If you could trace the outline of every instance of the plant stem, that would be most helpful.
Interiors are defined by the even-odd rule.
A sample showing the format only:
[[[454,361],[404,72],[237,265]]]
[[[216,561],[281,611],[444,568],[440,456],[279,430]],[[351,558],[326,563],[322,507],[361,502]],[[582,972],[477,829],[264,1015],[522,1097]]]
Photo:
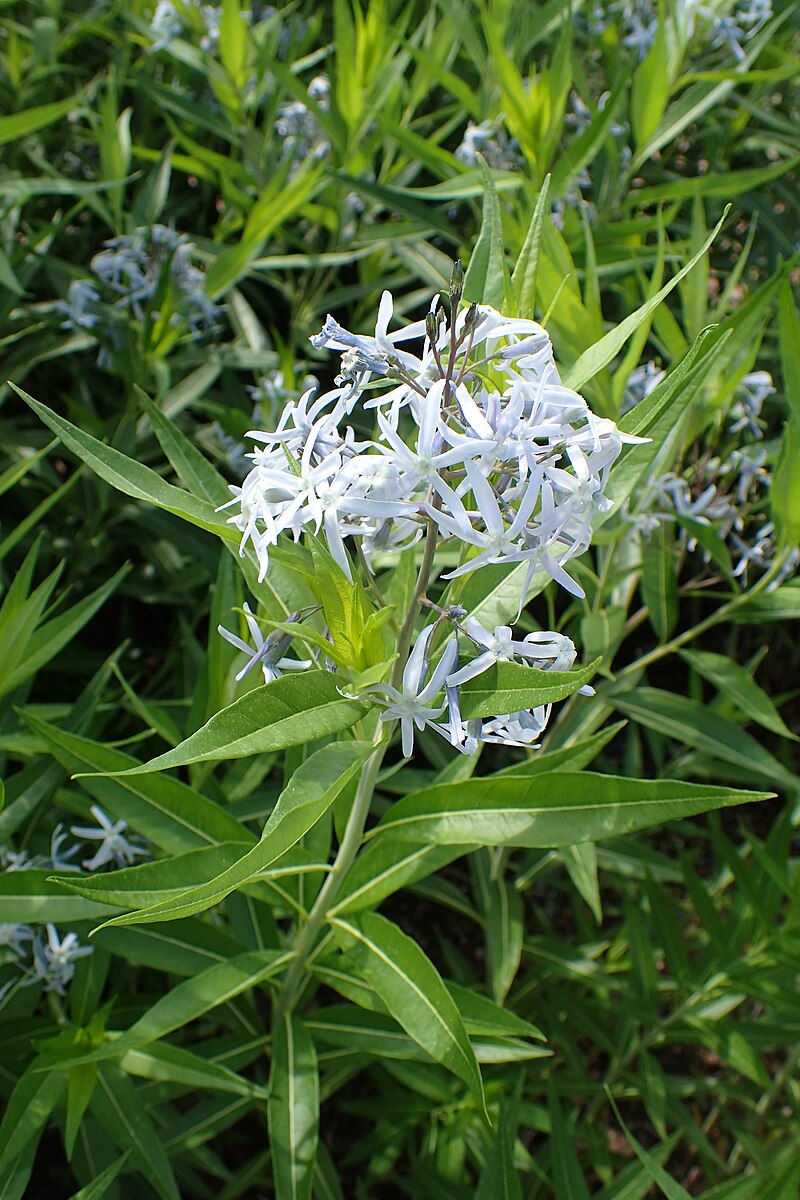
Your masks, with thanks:
[[[423,555],[416,582],[407,613],[400,631],[398,642],[398,655],[392,677],[392,685],[397,687],[400,683],[408,654],[421,599],[426,593],[432,570],[438,538],[438,533],[434,522],[429,518]],[[435,495],[431,507],[439,508],[441,501],[439,497]]]
[[[362,767],[358,787],[336,858],[302,929],[299,934],[295,948],[295,955],[286,977],[279,1002],[279,1011],[284,1012],[292,1008],[302,990],[308,961],[315,948],[319,934],[358,853],[371,803],[376,782],[390,739],[393,722],[383,722],[376,733],[374,749]],[[430,580],[438,537],[434,522],[429,519],[424,550],[413,595],[398,638],[398,656],[392,680],[395,687],[400,682],[412,639],[417,613]],[[440,501],[436,496],[432,503],[435,508]]]
[[[363,766],[356,794],[335,861],[300,933],[295,948],[295,956],[288,971],[279,1002],[279,1009],[282,1013],[292,1008],[303,986],[307,962],[314,948],[320,931],[350,869],[360,846],[373,795],[375,784],[389,740],[389,731],[385,723],[378,733],[375,748]]]
[[[739,593],[702,621],[660,646],[656,647],[617,672],[617,678],[623,678],[669,655],[710,628],[725,621],[736,608],[748,601],[755,595],[765,590],[777,572],[771,569],[751,588],[747,591]]]

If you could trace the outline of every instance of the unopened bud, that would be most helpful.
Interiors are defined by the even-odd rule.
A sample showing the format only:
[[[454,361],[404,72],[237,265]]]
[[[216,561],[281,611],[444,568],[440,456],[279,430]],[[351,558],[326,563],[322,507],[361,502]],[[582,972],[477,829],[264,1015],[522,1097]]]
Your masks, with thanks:
[[[428,340],[431,345],[435,345],[436,343],[438,333],[436,316],[433,312],[429,312],[426,317],[425,326],[426,324],[426,335]]]
[[[464,278],[463,268],[460,260],[455,260],[449,288],[449,294],[451,309],[451,317],[455,315],[462,298]]]

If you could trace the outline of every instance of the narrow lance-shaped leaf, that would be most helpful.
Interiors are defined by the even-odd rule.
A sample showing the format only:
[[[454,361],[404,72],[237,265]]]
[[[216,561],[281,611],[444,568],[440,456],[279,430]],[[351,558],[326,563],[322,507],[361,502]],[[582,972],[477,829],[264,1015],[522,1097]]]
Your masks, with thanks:
[[[24,871],[0,872],[0,923],[15,923],[42,924],[48,922],[68,924],[79,920],[99,920],[113,913],[114,908],[93,900],[66,894],[59,884],[50,881],[51,871],[33,869]]]
[[[119,1065],[126,1074],[161,1083],[173,1083],[188,1091],[222,1092],[255,1100],[267,1100],[267,1089],[242,1077],[231,1069],[184,1048],[165,1043],[160,1043],[145,1050],[137,1049],[129,1050],[122,1056]]]
[[[590,680],[600,664],[599,659],[588,666],[565,672],[548,671],[515,663],[499,663],[464,683],[460,690],[460,710],[465,719],[493,716],[527,709],[562,700],[573,694]]]
[[[98,476],[128,496],[153,504],[229,541],[238,541],[240,536],[226,521],[224,514],[217,513],[212,504],[166,482],[154,471],[117,450],[101,442],[39,402],[11,383],[14,390],[52,431],[58,435],[65,447],[87,464]]]
[[[99,872],[92,874],[73,873],[55,876],[54,881],[69,892],[100,903],[127,910],[144,908],[188,895],[192,888],[198,887],[239,861],[249,848],[249,843],[235,842],[209,846],[107,872]]]
[[[40,105],[16,113],[0,116],[0,144],[15,142],[31,133],[54,123],[75,110],[81,102],[82,94],[80,93],[61,101]]]
[[[800,786],[800,778],[789,771],[754,738],[735,723],[721,716],[703,704],[661,689],[640,686],[635,692],[623,695],[608,695],[608,700],[623,713],[649,728],[703,752],[711,758],[748,773],[747,777],[760,776],[769,783],[793,790]]]
[[[750,671],[726,656],[712,652],[684,650],[680,652],[682,658],[695,670],[717,688],[724,698],[733,702],[745,714],[762,726],[782,736],[798,740],[797,735],[788,728],[768,694],[755,682]]]
[[[335,733],[354,725],[364,713],[364,705],[343,697],[337,687],[334,677],[324,671],[307,671],[301,674],[286,675],[253,690],[213,716],[203,727],[175,748],[146,763],[125,771],[108,772],[114,775],[132,775],[164,770],[197,762],[237,758],[283,749]]]
[[[511,282],[515,297],[517,315],[527,319],[533,317],[535,307],[536,281],[542,224],[545,214],[551,177],[547,175],[543,181],[525,241],[514,268],[511,278]]]
[[[319,1082],[316,1053],[313,1042],[301,1019],[293,1013],[279,1011],[276,1015],[273,1032],[268,1121],[272,1157],[273,1179],[276,1200],[310,1200],[311,1196],[318,1137],[319,1115]]]
[[[770,493],[770,502],[776,533],[776,541],[780,549],[791,549],[800,544],[800,419],[793,416],[784,427],[778,461],[774,470]]]
[[[307,758],[294,773],[278,800],[258,844],[212,879],[177,896],[155,903],[128,915],[112,919],[108,924],[123,925],[186,917],[210,907],[238,888],[249,882],[300,840],[316,823],[354,776],[373,747],[370,743],[350,741],[326,747]]]
[[[422,790],[397,802],[367,837],[379,837],[389,834],[398,839],[439,844],[513,845],[542,848],[555,848],[585,841],[597,841],[667,821],[727,806],[769,798],[774,794],[668,780],[639,780],[587,772],[577,773],[564,771],[525,778],[491,776]]]
[[[498,1004],[502,1004],[513,982],[519,968],[523,937],[523,908],[520,893],[503,878],[490,882],[486,918],[486,939],[488,968],[492,994]]]
[[[181,1200],[180,1195],[169,1158],[137,1090],[128,1077],[114,1063],[104,1063],[98,1070],[98,1085],[93,1100],[92,1111],[122,1151],[129,1150],[133,1161],[162,1200]]]
[[[50,1071],[58,1068],[71,1069],[73,1065],[90,1063],[119,1058],[130,1049],[149,1045],[279,974],[291,960],[291,952],[267,951],[249,951],[213,965],[178,984],[158,1000],[126,1031],[118,1037],[107,1040],[95,1049],[61,1062],[54,1060],[49,1064]]]
[[[26,1148],[32,1139],[39,1139],[52,1110],[59,1103],[66,1084],[66,1079],[50,1078],[44,1073],[37,1073],[35,1061],[17,1081],[6,1104],[0,1131],[0,1179],[4,1176],[14,1162]]]
[[[478,239],[474,247],[464,281],[464,299],[502,309],[509,286],[503,251],[503,237],[499,202],[491,171],[482,156],[478,155],[484,177],[483,219]]]
[[[661,289],[599,341],[584,352],[565,375],[564,382],[566,386],[578,390],[590,380],[612,360],[632,333],[692,269],[707,251],[722,227],[728,212],[727,207],[721,218],[700,249],[680,271]]]
[[[784,278],[781,288],[779,303],[779,340],[781,364],[785,397],[795,420],[800,421],[800,316],[795,305],[790,278]]]
[[[438,972],[419,946],[385,918],[375,913],[366,913],[359,917],[337,918],[331,922],[350,960],[381,999],[391,1015],[421,1047],[468,1085],[482,1112],[486,1112],[482,1081],[474,1052],[468,1038],[459,1012]]]
[[[131,827],[171,854],[223,842],[250,842],[254,840],[251,831],[224,809],[179,780],[166,776],[150,779],[115,778],[130,773],[137,765],[135,759],[121,751],[51,725],[26,710],[22,720],[44,741],[55,759],[71,773],[95,770],[102,775],[81,775],[82,787],[115,817],[127,820]]]
[[[89,1183],[74,1194],[69,1200],[103,1200],[108,1191],[128,1159],[127,1152],[113,1162]]]

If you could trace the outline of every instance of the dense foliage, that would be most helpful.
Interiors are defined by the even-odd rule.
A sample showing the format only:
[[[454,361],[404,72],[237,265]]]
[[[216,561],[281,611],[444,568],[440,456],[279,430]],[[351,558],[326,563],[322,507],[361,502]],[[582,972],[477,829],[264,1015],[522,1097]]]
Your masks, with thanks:
[[[800,337],[797,314],[800,123],[797,7],[793,0],[598,0],[598,4],[336,0],[331,5],[29,0],[5,5],[0,66],[0,336],[3,346],[0,566],[0,1196],[5,1200],[473,1198],[793,1200],[800,1186],[796,1140],[800,899],[796,840],[800,714]]]

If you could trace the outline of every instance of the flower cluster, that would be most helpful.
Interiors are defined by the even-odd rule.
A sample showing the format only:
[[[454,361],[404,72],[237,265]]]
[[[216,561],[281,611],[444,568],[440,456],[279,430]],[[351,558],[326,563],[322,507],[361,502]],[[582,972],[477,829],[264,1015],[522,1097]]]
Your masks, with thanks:
[[[251,542],[264,579],[271,549],[283,532],[298,540],[304,530],[324,531],[332,555],[350,578],[345,539],[357,540],[369,565],[377,552],[396,552],[418,540],[427,528],[461,547],[461,562],[444,577],[457,578],[489,564],[527,564],[520,603],[535,572],[542,569],[574,595],[584,594],[564,565],[588,547],[593,513],[607,508],[602,488],[624,440],[612,421],[594,416],[582,397],[560,382],[548,333],[530,319],[509,320],[490,307],[473,305],[458,312],[449,326],[435,301],[427,318],[391,334],[392,297],[383,295],[373,338],[349,333],[329,316],[313,345],[342,352],[341,370],[333,390],[319,397],[310,391],[286,406],[275,431],[248,434],[259,446],[250,456],[254,465],[240,486],[233,486],[231,522],[241,531],[241,552]],[[376,410],[378,437],[360,440],[345,422],[369,387],[363,408]],[[416,338],[423,342],[420,354],[400,347]]]
[[[625,518],[646,535],[662,522],[685,519],[710,527],[727,545],[733,560],[732,575],[746,585],[750,570],[765,572],[773,566],[777,551],[772,521],[765,520],[762,509],[771,481],[768,449],[763,445],[764,423],[761,416],[764,401],[776,391],[767,371],[754,371],[744,376],[738,383],[728,415],[727,432],[740,444],[698,460],[684,473],[669,472],[656,479],[636,512]],[[664,373],[649,363],[636,369],[629,378],[623,405],[632,408],[662,380]],[[774,588],[797,571],[800,561],[800,551],[794,550],[785,560],[769,588]],[[685,532],[682,539],[690,552],[697,547],[697,538]],[[741,435],[750,439],[741,443]]]
[[[540,571],[580,598],[584,591],[565,566],[589,546],[593,516],[610,506],[603,493],[608,473],[624,442],[642,440],[622,435],[612,421],[595,416],[581,396],[561,383],[547,332],[532,320],[507,318],[489,306],[460,307],[461,275],[457,266],[450,289],[450,320],[435,299],[426,318],[390,333],[394,301],[384,292],[373,336],[351,334],[330,315],[312,345],[340,352],[342,362],[332,390],[318,397],[313,389],[286,404],[273,432],[251,431],[253,467],[240,485],[231,485],[230,522],[241,532],[240,553],[252,546],[262,581],[269,570],[270,552],[283,534],[299,540],[305,531],[323,535],[338,567],[352,581],[349,543],[368,571],[425,537],[430,550],[443,543],[456,548],[455,562],[440,578],[455,581],[490,564],[518,568],[520,613],[534,575]],[[403,751],[410,754],[414,729],[431,725],[461,751],[473,752],[481,740],[531,746],[547,724],[549,707],[466,721],[460,717],[459,688],[495,662],[537,662],[546,669],[566,670],[576,658],[572,642],[556,633],[535,633],[518,641],[506,625],[491,632],[455,604],[420,633],[399,678],[362,690],[384,708],[383,720],[401,720]],[[244,614],[253,645],[220,627],[221,636],[249,657],[237,679],[259,665],[267,683],[286,670],[302,669],[313,662],[287,657],[291,637],[277,629],[266,638],[247,605]],[[357,408],[359,428],[372,410],[378,428],[371,439],[358,435],[348,421]],[[433,633],[446,618],[454,627],[448,641],[433,653]],[[313,656],[327,666],[318,644]]]
[[[97,804],[89,809],[97,825],[74,825],[67,831],[62,824],[57,825],[52,834],[49,853],[31,855],[27,850],[16,851],[7,845],[0,845],[0,870],[10,873],[37,869],[64,872],[81,872],[81,867],[74,860],[91,848],[91,856],[82,859],[82,869],[92,872],[106,866],[122,867],[133,864],[137,858],[148,858],[150,854],[137,834],[126,836],[127,823],[123,820],[112,821]],[[47,924],[44,929],[21,923],[0,923],[0,962],[13,965],[18,970],[0,988],[0,999],[14,987],[42,983],[47,991],[62,995],[73,976],[76,961],[91,953],[92,947],[81,947],[74,931],[61,936],[54,924]],[[70,833],[79,840],[67,845]]]
[[[178,37],[188,37],[193,31],[200,34],[199,48],[207,53],[215,50],[219,43],[222,12],[222,4],[203,4],[197,5],[186,0],[158,0],[150,22],[150,33],[154,39],[150,48],[154,51],[162,50]],[[241,14],[252,22],[273,15],[278,11],[270,6],[252,4]]]
[[[135,229],[133,234],[120,236],[106,242],[104,249],[93,257],[90,268],[95,280],[77,279],[71,282],[65,302],[60,306],[65,315],[64,328],[92,330],[109,324],[109,319],[124,313],[141,322],[148,311],[168,305],[173,323],[184,320],[193,332],[207,332],[215,326],[220,310],[206,294],[204,273],[192,263],[193,245],[186,236],[160,224]]]
[[[6,845],[0,845],[0,869],[6,872],[46,869],[62,872],[81,870],[74,860],[91,848],[93,853],[82,861],[83,870],[92,871],[109,864],[118,867],[130,865],[139,857],[150,857],[143,838],[136,834],[126,836],[127,822],[121,819],[114,821],[97,805],[91,805],[90,812],[97,824],[82,826],[76,825],[70,826],[69,833],[80,840],[67,846],[68,833],[62,824],[58,824],[52,834],[49,853],[32,855],[26,850],[16,851]],[[89,843],[89,847],[81,847],[81,841]]]
[[[727,12],[721,12],[718,5],[700,3],[696,0],[684,0],[676,9],[675,19],[681,40],[690,48],[705,45],[712,50],[720,48],[728,50],[739,61],[745,57],[744,45],[772,16],[771,0],[746,0],[731,6]],[[655,41],[658,28],[659,12],[658,5],[651,0],[612,0],[611,4],[603,0],[597,0],[589,13],[588,28],[594,35],[601,35],[611,26],[617,27],[622,45],[632,50],[642,60]]]
[[[6,951],[5,959],[18,968],[19,974],[7,981],[0,989],[0,999],[15,986],[29,986],[39,983],[43,984],[46,991],[63,995],[75,972],[75,964],[79,959],[92,953],[92,947],[84,947],[80,945],[77,935],[72,931],[60,937],[57,927],[49,922],[43,931],[26,924],[0,923],[0,952]]]
[[[460,687],[497,664],[505,662],[520,662],[555,671],[569,670],[575,662],[576,650],[570,638],[554,632],[533,632],[518,641],[509,626],[496,627],[493,633],[459,607],[451,606],[432,624],[425,627],[418,637],[406,663],[400,688],[385,684],[371,685],[360,696],[371,696],[384,706],[381,721],[400,719],[403,754],[407,757],[413,752],[414,730],[429,727],[444,736],[462,753],[474,754],[481,742],[534,749],[549,720],[552,705],[541,705],[529,710],[495,715],[488,719],[463,719],[460,710]],[[432,670],[429,665],[433,635],[443,620],[450,621],[455,631],[446,641]],[[458,666],[464,641],[474,655],[462,666]],[[584,694],[593,694],[593,689],[586,687],[579,690]],[[447,720],[439,721],[446,711]]]
[[[330,86],[326,75],[318,75],[311,80],[307,89],[307,102],[296,100],[283,103],[279,107],[274,127],[283,144],[282,159],[292,163],[291,173],[297,171],[303,162],[325,158],[330,151],[330,144],[322,128],[317,113],[328,111]]]
[[[477,166],[479,153],[491,168],[518,171],[525,164],[519,145],[515,139],[510,137],[506,131],[502,114],[494,120],[486,120],[478,124],[469,121],[461,142],[454,152],[456,159],[470,167]]]

